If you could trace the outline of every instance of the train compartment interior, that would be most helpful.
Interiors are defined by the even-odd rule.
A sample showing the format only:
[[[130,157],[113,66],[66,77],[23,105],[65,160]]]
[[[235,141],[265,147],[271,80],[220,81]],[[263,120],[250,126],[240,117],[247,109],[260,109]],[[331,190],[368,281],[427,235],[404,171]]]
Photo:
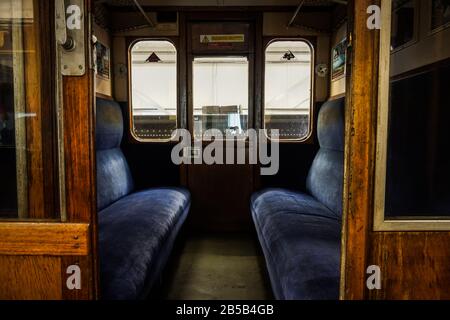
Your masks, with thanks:
[[[450,235],[449,105],[450,71],[450,1],[388,0],[263,0],[259,1],[95,0],[0,0],[0,299],[149,300],[247,300],[450,299]],[[37,280],[17,276],[31,269]]]

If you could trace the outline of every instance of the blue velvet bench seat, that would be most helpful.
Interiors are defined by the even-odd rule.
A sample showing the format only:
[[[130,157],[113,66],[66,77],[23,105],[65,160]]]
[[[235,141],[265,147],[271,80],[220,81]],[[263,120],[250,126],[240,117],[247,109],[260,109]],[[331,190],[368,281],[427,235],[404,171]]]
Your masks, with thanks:
[[[329,300],[338,299],[339,295],[341,228],[343,175],[344,131],[344,99],[327,102],[323,105],[319,114],[318,125],[318,134],[320,149],[312,165],[307,180],[307,193],[278,189],[264,190],[253,195],[251,202],[251,211],[265,259],[275,298],[282,300]]]
[[[97,163],[97,194],[99,245],[101,295],[103,299],[115,299],[128,300],[145,298],[155,283],[159,279],[170,254],[177,235],[187,216],[190,205],[190,196],[187,190],[180,188],[161,188],[138,191],[134,191],[133,180],[127,162],[120,148],[123,132],[123,121],[120,107],[116,102],[97,98],[96,137]]]

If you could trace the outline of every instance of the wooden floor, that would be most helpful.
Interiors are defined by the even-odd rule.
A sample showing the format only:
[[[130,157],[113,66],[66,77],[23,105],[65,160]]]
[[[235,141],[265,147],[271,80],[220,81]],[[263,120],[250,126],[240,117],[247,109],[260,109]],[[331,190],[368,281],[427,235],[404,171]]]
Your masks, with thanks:
[[[201,299],[212,300],[258,300],[271,299],[272,295],[264,264],[264,258],[260,255],[259,244],[251,235],[213,235],[188,237],[183,246],[175,252],[176,257],[169,265],[169,271],[164,280],[163,295],[165,299],[176,300],[197,300]]]

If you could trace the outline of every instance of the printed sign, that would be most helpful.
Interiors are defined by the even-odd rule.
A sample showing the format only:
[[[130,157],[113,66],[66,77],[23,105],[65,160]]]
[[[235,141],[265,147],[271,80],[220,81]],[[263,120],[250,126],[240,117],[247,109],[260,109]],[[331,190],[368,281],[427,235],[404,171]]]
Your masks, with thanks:
[[[213,43],[240,43],[245,42],[245,35],[243,34],[226,34],[222,35],[201,35],[200,38],[200,42],[204,44]]]
[[[346,57],[347,39],[345,39],[342,41],[333,48],[332,57],[332,75],[331,77],[333,81],[341,78],[345,76],[346,68]]]

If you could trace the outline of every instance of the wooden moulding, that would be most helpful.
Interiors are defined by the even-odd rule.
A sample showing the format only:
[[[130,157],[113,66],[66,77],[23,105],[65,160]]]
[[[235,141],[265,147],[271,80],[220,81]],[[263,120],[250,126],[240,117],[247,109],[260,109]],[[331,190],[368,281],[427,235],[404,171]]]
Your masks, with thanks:
[[[0,224],[0,255],[33,255],[56,256],[83,256],[88,255],[89,245],[89,224],[40,223],[36,223],[7,222]]]

